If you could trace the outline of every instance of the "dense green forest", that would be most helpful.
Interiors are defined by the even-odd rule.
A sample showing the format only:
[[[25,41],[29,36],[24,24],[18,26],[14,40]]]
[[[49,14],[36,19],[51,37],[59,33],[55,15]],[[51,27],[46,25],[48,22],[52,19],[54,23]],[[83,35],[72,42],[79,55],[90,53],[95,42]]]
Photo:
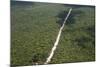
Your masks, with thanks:
[[[39,64],[43,64],[48,56],[53,46],[59,30],[64,20],[64,19],[68,12],[71,7],[73,9],[71,14],[66,22],[66,24],[63,30],[59,44],[51,61],[50,64],[59,63],[64,63],[90,61],[94,61],[95,59],[95,7],[93,6],[88,6],[74,5],[70,5],[51,3],[47,3],[31,2],[27,2],[11,1],[11,65],[14,66],[34,65],[37,63]]]

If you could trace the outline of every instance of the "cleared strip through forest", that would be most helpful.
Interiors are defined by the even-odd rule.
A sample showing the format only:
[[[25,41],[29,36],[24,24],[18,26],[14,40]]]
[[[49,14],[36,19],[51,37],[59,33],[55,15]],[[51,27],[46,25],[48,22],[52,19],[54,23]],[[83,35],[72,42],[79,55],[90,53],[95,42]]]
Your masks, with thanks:
[[[68,13],[67,16],[66,16],[62,26],[60,28],[55,42],[53,47],[52,48],[52,49],[49,56],[47,58],[46,62],[43,64],[48,64],[51,60],[53,56],[59,42],[62,31],[68,18],[72,10],[72,8],[70,8]]]

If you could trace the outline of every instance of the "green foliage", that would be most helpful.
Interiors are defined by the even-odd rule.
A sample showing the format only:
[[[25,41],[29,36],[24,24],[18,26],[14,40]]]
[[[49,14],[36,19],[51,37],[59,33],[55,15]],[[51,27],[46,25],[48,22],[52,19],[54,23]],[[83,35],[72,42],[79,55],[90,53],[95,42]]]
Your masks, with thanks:
[[[51,63],[58,63],[75,62],[90,61],[94,61],[95,59],[95,23],[94,19],[95,21],[94,17],[95,19],[94,14],[94,8],[90,7],[81,7],[83,8],[78,8],[72,11],[72,15],[73,13],[74,15],[73,17],[69,17],[69,18],[66,23],[66,26],[65,27],[62,34],[59,45],[58,46],[57,50],[53,58],[52,59]],[[77,14],[78,12],[79,14],[79,15]],[[74,21],[71,20],[74,19]],[[67,24],[67,23],[69,23],[71,24]]]
[[[54,43],[60,27],[59,22],[62,23],[64,19],[65,16],[63,15],[67,14],[68,11],[71,6],[68,6],[68,7],[61,4],[57,4],[41,3],[36,3],[32,4],[31,2],[31,5],[27,5],[27,8],[26,6],[21,4],[21,5],[16,4],[11,5],[11,26],[12,24],[11,31],[11,65],[15,66],[24,65],[32,65],[36,63],[41,64],[43,64],[46,60]],[[75,9],[72,11],[72,15],[71,15],[66,23],[64,30],[63,30],[59,44],[57,48],[57,50],[53,58],[52,59],[51,63],[63,63],[67,62],[86,61],[94,61],[95,59],[95,33],[94,12],[94,8],[92,7],[86,7],[86,6],[84,7]]]

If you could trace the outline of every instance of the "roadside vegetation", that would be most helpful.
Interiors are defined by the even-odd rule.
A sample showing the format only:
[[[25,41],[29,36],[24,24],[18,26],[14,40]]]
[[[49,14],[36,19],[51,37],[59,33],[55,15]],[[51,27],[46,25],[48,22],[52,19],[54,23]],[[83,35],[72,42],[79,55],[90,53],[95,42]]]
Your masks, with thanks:
[[[69,10],[69,8],[73,8],[72,14],[70,16],[63,30],[59,44],[53,58],[52,59],[51,63],[65,63],[70,62],[89,61],[94,61],[95,59],[95,13],[95,7],[91,6],[79,6],[74,7],[71,5],[56,4],[46,3],[27,2],[21,2],[17,1],[17,3],[12,1],[11,2],[11,65],[14,66],[34,65],[37,63],[39,64],[43,64],[48,56],[53,46],[57,35],[59,30],[65,17],[65,16]],[[12,4],[15,3],[17,4]]]

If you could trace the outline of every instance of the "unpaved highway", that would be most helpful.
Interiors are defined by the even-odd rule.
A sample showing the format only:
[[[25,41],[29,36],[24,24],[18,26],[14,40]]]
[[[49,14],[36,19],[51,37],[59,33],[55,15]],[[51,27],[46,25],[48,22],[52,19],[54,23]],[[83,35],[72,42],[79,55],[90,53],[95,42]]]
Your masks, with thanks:
[[[62,31],[68,18],[71,13],[72,9],[73,8],[70,8],[68,13],[67,16],[66,16],[62,26],[60,28],[55,42],[53,47],[52,48],[52,49],[49,56],[47,58],[46,62],[43,64],[48,64],[51,60],[57,47],[59,42]]]

